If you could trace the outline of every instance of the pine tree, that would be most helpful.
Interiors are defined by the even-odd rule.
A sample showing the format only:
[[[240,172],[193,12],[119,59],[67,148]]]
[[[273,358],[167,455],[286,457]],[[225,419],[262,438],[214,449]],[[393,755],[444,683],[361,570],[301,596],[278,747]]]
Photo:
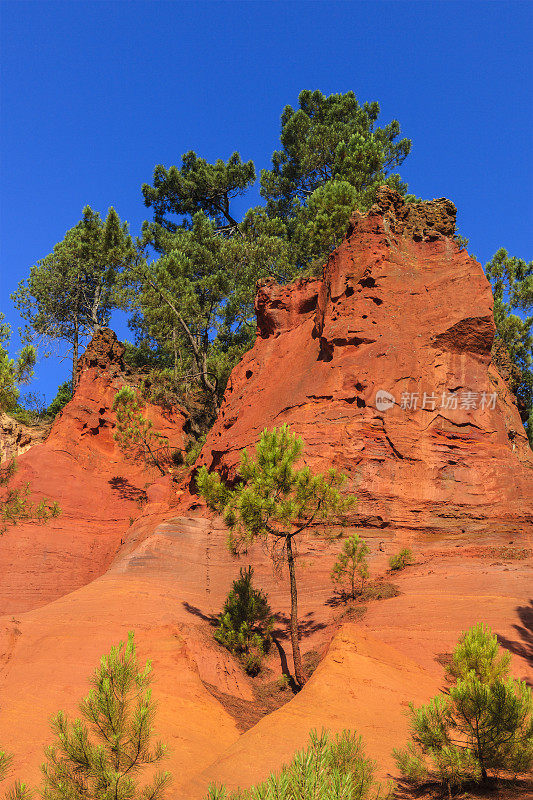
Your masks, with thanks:
[[[271,431],[264,429],[257,447],[257,456],[254,460],[245,449],[242,454],[236,489],[231,489],[222,483],[217,473],[209,473],[205,467],[200,468],[197,478],[198,490],[212,508],[221,512],[229,529],[229,546],[232,551],[237,552],[259,538],[269,543],[273,559],[288,565],[290,583],[291,605],[290,631],[296,681],[301,686],[305,681],[299,645],[297,591],[294,547],[299,535],[322,522],[337,519],[353,505],[354,498],[340,496],[340,490],[347,479],[332,468],[325,474],[314,474],[308,466],[294,467],[303,452],[303,441],[290,431],[289,426],[284,425]]]
[[[87,206],[79,223],[66,232],[64,239],[55,245],[53,251],[31,268],[28,280],[22,281],[11,297],[27,324],[27,338],[48,342],[67,341],[72,359],[72,386],[75,382],[79,343],[86,337],[108,322],[112,309],[122,304],[118,292],[118,275],[126,265],[135,261],[137,257],[126,223],[122,223],[114,209],[110,207],[106,220],[102,221],[99,214]]]
[[[172,232],[176,232],[180,224],[169,218],[168,214],[180,215],[186,218],[202,212],[214,222],[219,232],[232,233],[238,224],[231,213],[230,206],[231,200],[243,194],[256,179],[255,168],[252,161],[242,162],[240,155],[235,151],[225,163],[221,158],[212,164],[197,156],[193,150],[183,155],[181,168],[171,166],[168,170],[162,165],[157,165],[154,170],[152,186],[144,183],[142,190],[146,207],[154,207],[154,220],[156,224]]]
[[[273,620],[267,599],[263,592],[253,587],[253,570],[250,565],[247,569],[241,568],[239,578],[235,580],[227,597],[214,634],[218,641],[241,659],[248,673],[254,675],[259,672],[263,655],[269,650]]]
[[[117,416],[117,422],[114,437],[121,449],[133,458],[141,458],[146,464],[155,466],[162,475],[167,474],[163,466],[169,457],[167,440],[160,434],[153,429],[153,423],[142,414],[143,403],[135,389],[129,386],[125,386],[116,393],[112,407]]]
[[[80,705],[81,718],[70,721],[63,712],[59,712],[51,723],[57,740],[47,749],[46,760],[43,766],[44,783],[42,793],[43,800],[152,800],[162,800],[170,780],[169,772],[157,773],[150,784],[141,789],[137,780],[138,773],[145,767],[160,762],[166,754],[162,743],[151,744],[155,706],[150,693],[151,666],[149,661],[142,670],[137,664],[133,632],[129,632],[127,644],[121,643],[103,658],[92,679],[93,688]]]
[[[344,543],[342,551],[339,555],[332,569],[331,577],[333,581],[337,583],[348,582],[350,586],[352,599],[355,599],[356,595],[355,581],[357,574],[361,580],[361,592],[363,587],[364,581],[369,575],[366,557],[369,552],[369,548],[365,541],[356,533],[347,539]]]
[[[387,800],[391,795],[391,791],[383,788],[374,781],[374,763],[366,756],[362,739],[353,732],[346,730],[332,738],[328,731],[323,730],[320,735],[313,730],[310,735],[310,744],[306,749],[296,753],[290,763],[284,766],[278,774],[273,774],[264,782],[250,789],[233,793],[222,787],[211,786],[205,800]]]
[[[393,752],[403,776],[417,783],[435,777],[450,789],[461,785],[469,780],[486,782],[489,771],[507,770],[515,773],[525,773],[533,767],[533,699],[531,690],[524,682],[510,678],[510,654],[501,652],[496,638],[488,627],[480,623],[464,633],[454,651],[448,672],[456,681],[447,695],[439,695],[418,709],[410,704],[410,720],[412,740],[406,748]]]
[[[30,345],[23,347],[16,360],[10,358],[8,352],[3,346],[8,344],[11,336],[11,328],[5,321],[5,315],[0,311],[0,411],[6,411],[10,412],[15,409],[19,395],[19,385],[27,382],[31,379],[36,359],[35,349]]]
[[[298,97],[299,108],[295,110],[290,106],[286,106],[281,117],[281,138],[282,149],[273,153],[271,170],[263,170],[261,174],[261,195],[267,199],[270,213],[275,216],[290,217],[301,204],[306,204],[309,198],[317,189],[330,181],[347,181],[357,192],[357,204],[362,210],[372,205],[377,187],[386,182],[405,194],[406,187],[397,176],[388,173],[401,164],[410,152],[411,142],[407,138],[396,141],[400,133],[399,123],[395,120],[382,128],[375,126],[381,111],[378,102],[359,104],[353,92],[325,96],[319,91],[303,90]]]
[[[492,287],[494,298],[494,318],[496,326],[496,339],[493,353],[497,366],[505,366],[502,362],[502,355],[510,357],[512,368],[508,377],[512,389],[516,395],[522,419],[526,426],[530,443],[533,449],[533,261],[527,263],[523,260],[515,257],[510,257],[505,249],[500,248],[485,266],[485,271]]]

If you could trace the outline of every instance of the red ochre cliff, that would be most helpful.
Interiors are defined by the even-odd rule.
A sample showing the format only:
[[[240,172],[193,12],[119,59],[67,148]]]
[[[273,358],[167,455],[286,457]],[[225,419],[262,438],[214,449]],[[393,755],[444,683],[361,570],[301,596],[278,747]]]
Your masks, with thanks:
[[[62,510],[60,517],[45,524],[25,523],[9,528],[0,540],[0,572],[3,578],[0,593],[0,613],[26,610],[53,600],[86,583],[106,570],[121,543],[128,519],[138,515],[140,506],[147,501],[146,486],[154,481],[155,475],[146,474],[142,466],[127,460],[117,446],[113,437],[115,417],[112,407],[115,393],[127,380],[122,359],[124,348],[112,330],[102,329],[89,344],[85,353],[79,360],[77,385],[74,397],[56,419],[45,442],[35,445],[17,458],[18,469],[9,488],[19,488],[29,481],[33,502],[46,497],[59,503]],[[178,409],[166,411],[149,405],[145,414],[154,421],[154,427],[167,437],[171,446],[181,449],[185,440],[183,429],[186,414]]]
[[[456,208],[446,199],[408,205],[390,188],[384,186],[368,215],[353,214],[344,243],[330,255],[322,280],[302,280],[284,287],[271,280],[261,282],[256,299],[258,339],[232,373],[219,417],[202,451],[201,462],[234,477],[242,448],[254,445],[263,428],[287,423],[305,439],[305,459],[316,468],[337,467],[349,476],[349,489],[359,497],[356,520],[367,527],[408,529],[428,532],[497,531],[519,532],[533,523],[533,459],[514,399],[490,358],[494,335],[491,289],[482,269],[453,239]]]

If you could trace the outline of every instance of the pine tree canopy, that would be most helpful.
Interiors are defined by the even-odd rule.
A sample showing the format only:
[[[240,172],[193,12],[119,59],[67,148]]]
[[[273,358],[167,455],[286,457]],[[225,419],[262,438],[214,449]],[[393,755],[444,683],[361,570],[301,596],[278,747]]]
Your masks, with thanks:
[[[173,220],[166,215],[171,214],[192,218],[197,212],[202,212],[212,219],[218,230],[231,231],[237,224],[230,211],[230,200],[243,194],[256,178],[255,168],[252,161],[242,162],[240,155],[235,151],[225,163],[221,158],[212,164],[197,156],[193,150],[182,155],[182,164],[180,169],[174,166],[167,169],[162,165],[157,165],[154,170],[152,186],[144,184],[142,188],[145,205],[154,209],[154,219],[157,224],[172,232],[176,231],[180,223]]]
[[[292,214],[299,204],[306,202],[316,189],[330,181],[346,181],[357,190],[359,204],[362,208],[371,205],[377,187],[386,182],[404,193],[406,188],[397,175],[388,174],[405,160],[411,149],[411,141],[406,139],[397,140],[400,134],[400,125],[395,119],[383,128],[375,126],[381,111],[378,102],[359,104],[353,91],[325,96],[319,91],[303,90],[298,97],[299,107],[296,111],[290,106],[286,106],[281,117],[281,149],[272,153],[272,170],[261,170],[261,195],[268,200],[270,213],[283,217]]]
[[[64,340],[70,345],[73,362],[73,383],[75,378],[78,345],[82,338],[92,333],[99,327],[108,323],[112,309],[122,304],[117,291],[119,273],[137,258],[136,250],[128,233],[127,223],[122,223],[114,209],[110,207],[106,220],[102,221],[99,214],[87,206],[79,223],[67,232],[63,240],[56,245],[51,253],[31,268],[28,280],[20,283],[17,290],[11,296],[22,316],[27,321],[27,338],[49,341]]]

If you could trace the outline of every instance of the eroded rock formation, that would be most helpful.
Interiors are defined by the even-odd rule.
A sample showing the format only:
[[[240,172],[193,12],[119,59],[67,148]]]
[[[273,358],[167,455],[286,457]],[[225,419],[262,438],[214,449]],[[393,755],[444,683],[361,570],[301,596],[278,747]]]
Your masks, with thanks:
[[[79,363],[78,380],[74,396],[55,420],[45,442],[34,445],[18,459],[18,469],[8,488],[20,488],[28,481],[34,501],[45,497],[58,502],[62,510],[61,517],[44,525],[25,523],[9,528],[0,541],[0,570],[3,576],[0,598],[0,613],[25,610],[42,605],[92,580],[107,568],[124,537],[128,519],[139,514],[139,506],[150,500],[145,488],[156,478],[144,465],[125,458],[114,440],[115,415],[112,409],[115,392],[128,380],[122,362],[123,347],[112,330],[102,329],[89,344]],[[187,414],[178,408],[166,410],[148,404],[145,413],[152,420],[155,429],[166,437],[171,448],[183,449],[185,443],[184,424]],[[155,498],[169,496],[171,482],[169,477],[154,493]]]
[[[447,200],[408,204],[390,188],[382,187],[377,202],[366,215],[353,213],[345,242],[329,257],[321,280],[303,280],[286,287],[269,280],[260,283],[256,300],[258,332],[256,343],[232,373],[219,417],[202,451],[200,462],[234,476],[242,448],[254,445],[263,428],[288,423],[305,439],[305,459],[320,469],[336,466],[349,475],[350,489],[358,495],[358,524],[374,527],[390,526],[434,533],[495,530],[519,532],[533,522],[533,457],[512,395],[491,360],[494,327],[491,290],[480,265],[454,242],[455,206]]]

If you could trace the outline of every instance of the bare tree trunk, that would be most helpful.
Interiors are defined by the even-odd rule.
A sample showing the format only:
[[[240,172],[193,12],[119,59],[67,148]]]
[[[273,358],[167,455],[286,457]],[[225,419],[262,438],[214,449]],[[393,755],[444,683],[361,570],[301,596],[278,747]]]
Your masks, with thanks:
[[[74,326],[73,343],[73,357],[72,370],[72,393],[74,394],[76,384],[77,368],[78,357],[79,341],[79,327],[78,314],[76,313]]]
[[[174,380],[176,384],[178,380],[178,358],[177,337],[176,330],[173,326],[172,333],[173,350],[174,362]]]
[[[294,558],[292,548],[292,537],[287,535],[286,540],[287,560],[289,569],[291,600],[291,608],[290,631],[294,665],[294,669],[296,681],[300,687],[304,685],[306,681],[306,676],[303,668],[299,644],[298,631],[298,618],[297,593]]]

